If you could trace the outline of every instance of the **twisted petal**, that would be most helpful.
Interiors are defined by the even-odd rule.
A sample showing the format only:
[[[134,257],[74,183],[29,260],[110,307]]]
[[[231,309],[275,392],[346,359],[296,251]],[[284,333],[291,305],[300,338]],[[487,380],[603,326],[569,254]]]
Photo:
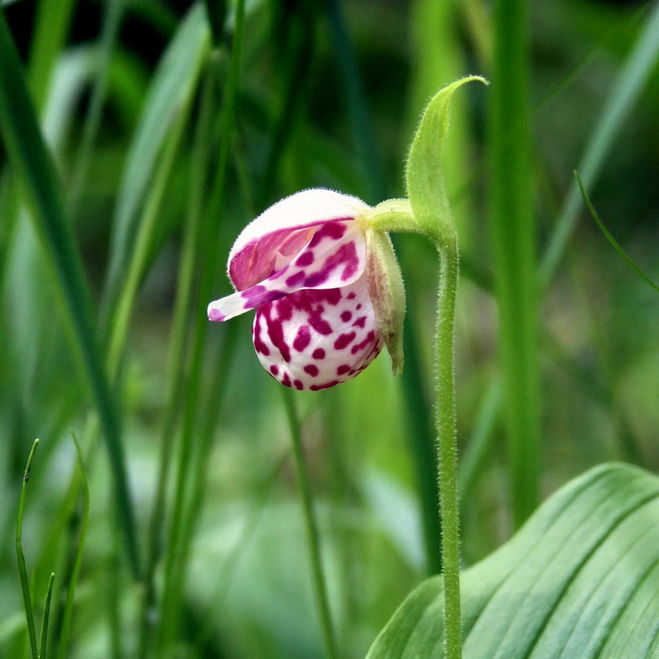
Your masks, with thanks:
[[[270,374],[284,385],[302,390],[318,390],[328,388],[354,377],[365,368],[380,353],[382,341],[368,291],[368,281],[366,274],[348,286],[324,290],[302,290],[259,307],[253,323],[253,341],[260,362]]]
[[[299,250],[290,261],[272,273],[265,269],[268,274],[266,278],[247,288],[224,298],[211,302],[208,307],[208,316],[211,321],[224,321],[248,311],[303,289],[331,289],[350,285],[362,276],[366,262],[366,241],[359,225],[353,220],[335,219],[304,229],[306,242],[298,246],[296,235],[300,229],[289,232],[286,245],[294,244]],[[262,264],[268,259],[274,264],[278,258],[286,262],[287,257],[278,252],[272,253],[274,243],[266,236],[259,241],[260,248],[254,252]]]

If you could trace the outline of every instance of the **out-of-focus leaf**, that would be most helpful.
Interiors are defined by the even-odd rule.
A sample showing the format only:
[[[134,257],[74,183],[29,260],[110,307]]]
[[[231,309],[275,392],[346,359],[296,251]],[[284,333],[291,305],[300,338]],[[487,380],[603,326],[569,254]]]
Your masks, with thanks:
[[[591,215],[606,238],[617,253],[622,257],[632,270],[634,270],[643,280],[657,292],[659,292],[659,288],[651,279],[631,258],[612,235],[593,206],[589,196],[585,189],[579,174],[575,170],[575,177],[577,181],[584,201]]]
[[[659,4],[655,3],[652,13],[644,23],[637,41],[621,69],[610,92],[577,168],[583,180],[585,187],[591,187],[595,181],[625,120],[626,120],[641,92],[656,68],[657,56],[659,52]],[[541,283],[546,286],[552,277],[575,225],[581,205],[581,195],[577,182],[573,181],[556,222],[540,268]]]
[[[124,463],[120,418],[104,369],[96,341],[96,334],[92,319],[90,295],[85,280],[81,258],[74,241],[64,207],[53,161],[45,145],[29,93],[23,70],[4,16],[0,13],[0,129],[11,165],[24,183],[33,209],[33,219],[47,254],[54,266],[55,278],[75,340],[75,347],[82,359],[89,388],[95,403],[106,441],[115,485],[117,511],[123,527],[130,562],[135,576],[140,572],[133,510]]]
[[[135,224],[153,174],[158,155],[180,108],[184,106],[195,88],[202,60],[209,43],[209,33],[202,6],[198,3],[189,12],[165,53],[154,76],[123,172],[113,222],[113,232],[110,250],[109,274],[106,284],[106,304],[114,299],[131,252],[131,242],[136,230]]]
[[[642,470],[621,464],[609,464],[594,468],[564,487],[547,500],[511,540],[483,561],[462,573],[464,658],[523,657],[650,657],[659,645],[659,478]],[[422,583],[404,602],[374,642],[368,658],[440,657],[442,653],[442,577],[434,577]]]

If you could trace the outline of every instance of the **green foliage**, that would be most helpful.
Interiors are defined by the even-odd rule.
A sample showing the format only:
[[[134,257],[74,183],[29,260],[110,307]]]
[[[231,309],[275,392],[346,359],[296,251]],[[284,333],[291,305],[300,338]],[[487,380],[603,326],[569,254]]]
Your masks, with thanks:
[[[12,162],[28,189],[35,223],[49,257],[53,263],[68,318],[74,330],[76,348],[81,356],[103,429],[113,472],[118,511],[123,527],[127,550],[133,572],[139,573],[139,563],[134,515],[125,471],[120,419],[101,360],[91,315],[91,304],[80,257],[77,251],[66,215],[52,160],[45,147],[18,58],[4,17],[0,15],[0,58],[3,62],[3,74],[0,78],[0,128]]]
[[[430,101],[425,109],[418,128],[411,143],[406,169],[406,188],[413,214],[425,232],[434,242],[438,248],[448,242],[456,230],[451,213],[443,173],[444,147],[449,124],[449,105],[455,91],[468,82],[477,81],[488,84],[484,78],[477,76],[469,76],[453,82],[440,90]]]
[[[649,527],[650,503],[631,509],[657,482],[634,467],[601,467],[560,490],[562,484],[602,462],[621,460],[657,471],[657,295],[619,256],[624,252],[651,281],[658,281],[654,213],[657,206],[657,9],[568,0],[551,3],[498,2],[493,13],[481,1],[399,3],[200,1],[191,6],[148,0],[0,2],[0,579],[0,656],[15,657],[279,657],[363,656],[386,624],[375,648],[394,636],[396,607],[424,614],[411,637],[440,648],[442,599],[440,566],[433,364],[436,342],[437,263],[435,250],[419,236],[393,236],[407,303],[403,375],[392,378],[388,357],[380,357],[359,377],[330,391],[296,395],[294,416],[254,356],[248,318],[224,326],[207,324],[205,304],[230,290],[223,270],[228,249],[242,227],[269,204],[299,189],[320,185],[360,196],[372,205],[404,193],[405,162],[423,108],[436,92],[462,76],[484,74],[491,86],[466,85],[451,101],[451,126],[440,112],[420,160],[433,195],[444,178],[461,248],[455,343],[465,654],[515,656],[516,647],[588,657],[592,644],[616,657],[632,648],[639,658],[658,650],[633,646],[652,639],[657,532]],[[588,215],[572,173],[576,168],[600,217],[617,245],[615,252]],[[23,479],[25,463],[36,436],[41,438],[28,485]],[[299,493],[296,464],[304,469],[307,524]],[[389,210],[409,215],[410,203],[398,200]],[[529,512],[533,517],[511,541],[516,523]],[[508,632],[495,636],[512,606]],[[533,513],[538,493],[550,501]],[[542,433],[524,431],[539,421]]]
[[[524,0],[497,0],[494,5],[492,88],[488,115],[490,188],[489,207],[495,290],[499,324],[499,344],[502,379],[502,398],[503,416],[506,427],[510,492],[515,526],[519,526],[537,506],[539,498],[539,468],[541,433],[541,402],[539,376],[537,261],[537,224],[534,212],[534,191],[531,148],[529,40],[529,3]]]
[[[465,571],[462,577],[464,657],[617,657],[621,656],[650,657],[659,637],[659,602],[655,596],[659,586],[659,547],[656,532],[659,521],[659,478],[644,471],[624,465],[612,464],[595,468],[564,486],[540,507],[516,535],[489,557]],[[400,607],[369,650],[368,658],[440,657],[442,632],[437,629],[443,604],[441,576],[423,582]]]

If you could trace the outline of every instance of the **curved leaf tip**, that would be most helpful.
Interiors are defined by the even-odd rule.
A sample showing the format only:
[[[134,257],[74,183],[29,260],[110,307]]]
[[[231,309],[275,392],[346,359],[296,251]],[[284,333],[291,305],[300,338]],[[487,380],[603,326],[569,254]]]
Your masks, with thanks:
[[[457,80],[438,91],[429,102],[424,111],[411,145],[406,166],[406,183],[408,196],[414,215],[431,235],[437,234],[437,223],[450,223],[449,208],[444,185],[441,161],[442,149],[448,126],[450,100],[454,92],[465,84],[477,81],[489,86],[489,82],[484,77],[477,75],[470,75]]]

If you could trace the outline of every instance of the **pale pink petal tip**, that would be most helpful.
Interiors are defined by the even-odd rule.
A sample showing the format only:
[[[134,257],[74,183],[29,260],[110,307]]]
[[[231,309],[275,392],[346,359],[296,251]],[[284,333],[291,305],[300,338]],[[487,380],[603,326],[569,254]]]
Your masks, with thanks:
[[[221,322],[225,320],[226,316],[221,313],[217,308],[213,306],[213,302],[208,306],[207,313],[209,321],[214,322]]]

